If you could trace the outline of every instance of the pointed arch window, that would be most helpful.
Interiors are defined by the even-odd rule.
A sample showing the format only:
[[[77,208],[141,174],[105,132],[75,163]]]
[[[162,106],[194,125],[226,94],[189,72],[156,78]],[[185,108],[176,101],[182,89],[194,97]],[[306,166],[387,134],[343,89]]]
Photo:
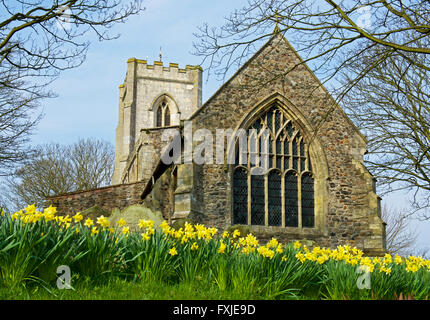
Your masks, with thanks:
[[[233,175],[233,223],[269,226],[311,228],[315,226],[314,201],[314,178],[307,144],[294,122],[277,105],[273,105],[270,109],[260,115],[252,122],[247,135],[248,139],[245,149],[236,148],[235,165]]]
[[[156,127],[161,127],[170,126],[171,122],[171,117],[169,105],[167,99],[162,99],[160,103],[157,105],[155,113],[155,121]]]

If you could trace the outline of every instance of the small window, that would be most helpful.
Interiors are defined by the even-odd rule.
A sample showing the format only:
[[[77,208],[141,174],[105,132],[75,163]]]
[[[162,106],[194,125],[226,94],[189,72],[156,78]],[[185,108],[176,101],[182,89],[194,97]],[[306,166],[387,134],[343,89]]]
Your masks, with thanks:
[[[170,111],[168,103],[165,99],[157,106],[156,111],[156,119],[155,124],[156,122],[156,127],[161,127],[170,126],[171,121],[170,116]]]

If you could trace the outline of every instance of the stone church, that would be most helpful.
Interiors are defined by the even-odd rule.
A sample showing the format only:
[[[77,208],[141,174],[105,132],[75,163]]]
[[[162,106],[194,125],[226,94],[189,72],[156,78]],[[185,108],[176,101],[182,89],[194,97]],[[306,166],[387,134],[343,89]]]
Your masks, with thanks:
[[[124,82],[119,88],[119,114],[116,132],[115,167],[111,186],[88,191],[76,192],[57,196],[50,199],[60,212],[74,213],[97,205],[110,213],[114,207],[120,210],[137,204],[158,212],[169,222],[184,218],[223,230],[232,225],[248,225],[254,234],[263,239],[274,237],[285,241],[305,239],[315,241],[318,245],[332,247],[346,243],[360,248],[369,254],[379,254],[385,251],[385,223],[381,220],[380,199],[375,192],[375,179],[362,163],[366,149],[366,140],[281,33],[274,33],[271,39],[202,105],[202,70],[200,66],[187,66],[183,69],[173,62],[166,66],[159,60],[150,65],[146,60],[132,58],[127,61],[127,72]],[[250,134],[240,136],[235,134],[241,130]],[[195,154],[200,156],[205,161],[196,161]],[[204,139],[205,147],[200,147]]]

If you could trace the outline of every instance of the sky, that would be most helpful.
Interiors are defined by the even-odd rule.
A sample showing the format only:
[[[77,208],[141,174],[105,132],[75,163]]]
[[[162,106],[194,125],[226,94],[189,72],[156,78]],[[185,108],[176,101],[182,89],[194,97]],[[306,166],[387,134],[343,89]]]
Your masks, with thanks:
[[[210,26],[222,26],[224,17],[234,10],[246,5],[247,0],[221,0],[213,1],[191,0],[144,0],[146,9],[141,15],[132,17],[124,24],[118,25],[111,30],[112,34],[120,33],[121,37],[117,40],[100,42],[96,39],[91,43],[85,63],[77,68],[63,72],[57,80],[49,88],[59,96],[43,102],[44,116],[31,140],[32,144],[55,142],[67,144],[75,142],[80,138],[92,137],[115,143],[115,130],[118,118],[119,85],[123,82],[126,72],[126,61],[132,57],[148,60],[149,65],[158,60],[161,46],[164,65],[171,63],[178,63],[180,68],[190,65],[198,65],[202,62],[200,57],[192,55],[192,44],[196,39],[193,34],[198,31],[197,27],[207,22]],[[430,247],[430,221],[412,221],[419,234],[417,248]],[[212,77],[207,80],[207,72],[203,73],[203,103],[223,84]],[[402,193],[398,193],[383,198],[382,204],[387,204],[399,208],[407,206],[408,196]]]

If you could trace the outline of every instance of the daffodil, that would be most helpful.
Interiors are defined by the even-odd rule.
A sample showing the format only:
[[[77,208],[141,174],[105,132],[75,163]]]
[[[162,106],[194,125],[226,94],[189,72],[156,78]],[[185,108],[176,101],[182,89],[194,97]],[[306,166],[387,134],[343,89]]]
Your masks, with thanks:
[[[127,235],[129,234],[130,230],[130,228],[128,227],[123,227],[121,231],[122,234]]]
[[[34,214],[36,211],[36,206],[33,204],[28,206],[25,209],[26,213],[29,214]]]
[[[139,228],[143,229],[145,228],[152,227],[154,223],[153,221],[149,220],[142,219],[140,220],[139,221],[139,225],[138,223]]]
[[[98,231],[97,227],[93,227],[91,230],[91,236],[92,236],[99,233],[99,229]]]
[[[83,217],[80,212],[77,212],[73,217],[75,223],[77,223],[83,220]]]
[[[293,245],[293,246],[295,249],[299,249],[301,247],[301,243],[299,241],[295,241]]]
[[[110,224],[108,219],[102,215],[103,216],[101,216],[97,218],[97,222],[101,227],[105,228],[109,227],[109,223]]]
[[[50,207],[44,209],[43,214],[46,215],[54,215],[57,211],[56,207],[52,207],[52,205],[48,206]]]
[[[191,247],[191,250],[198,250],[199,247],[197,243],[195,242],[194,242]]]
[[[221,254],[225,252],[226,247],[227,247],[225,243],[221,242],[220,246],[218,250],[218,253],[222,253]]]
[[[117,225],[118,223],[118,226],[122,227],[126,226],[127,223],[126,222],[122,217],[119,221],[118,219]]]
[[[93,226],[94,222],[92,219],[88,218],[87,218],[84,224],[85,226],[89,227]]]
[[[172,256],[179,254],[178,253],[175,247],[174,247],[169,250],[169,254]]]
[[[267,247],[270,248],[276,248],[278,245],[278,240],[276,238],[272,238],[267,244]]]
[[[235,229],[233,233],[233,239],[236,238],[240,236],[240,231],[237,229]]]

